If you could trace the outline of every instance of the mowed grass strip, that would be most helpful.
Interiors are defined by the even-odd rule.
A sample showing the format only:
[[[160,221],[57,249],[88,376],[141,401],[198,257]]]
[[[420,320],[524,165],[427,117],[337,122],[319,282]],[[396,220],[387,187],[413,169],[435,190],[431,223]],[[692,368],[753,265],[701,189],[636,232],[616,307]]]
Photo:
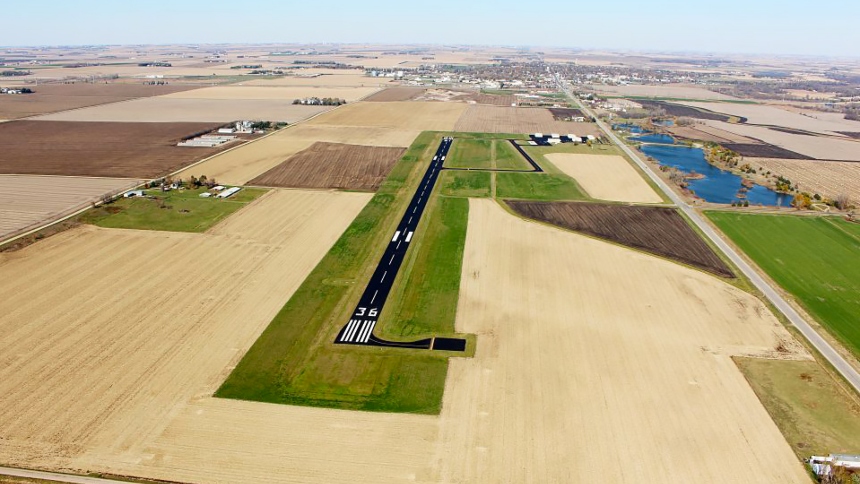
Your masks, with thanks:
[[[446,160],[445,166],[452,168],[469,168],[511,170],[528,170],[532,168],[526,161],[510,144],[506,139],[455,139],[451,151]]]
[[[734,358],[736,363],[799,459],[805,459],[812,455],[827,455],[831,453],[860,453],[860,402],[856,396],[845,389],[815,361],[793,361],[747,358]]]
[[[440,412],[448,359],[433,352],[333,344],[334,337],[345,322],[361,294],[409,200],[441,137],[438,133],[425,132],[418,137],[368,204],[264,331],[216,393],[217,397],[277,403],[363,410],[436,414]]]
[[[468,221],[469,203],[465,198],[436,197],[431,203],[428,214],[424,215],[415,233],[416,237],[407,257],[405,270],[401,270],[394,284],[390,298],[380,317],[377,334],[387,339],[406,341],[427,337],[453,334],[458,299],[463,255]]]
[[[860,312],[860,225],[850,223],[834,217],[812,217],[785,215],[742,214],[730,212],[707,212],[707,216],[777,283],[796,298],[803,307],[856,355],[860,357],[860,326],[857,322],[857,316]]]
[[[146,197],[122,198],[112,203],[100,206],[81,215],[82,222],[108,228],[173,231],[180,232],[203,232],[267,192],[266,189],[244,188],[229,198],[224,199],[199,197],[208,190],[202,189],[176,190],[165,192],[157,189],[145,191]]]
[[[485,198],[491,196],[491,178],[492,174],[489,172],[471,171],[443,171],[438,182],[440,186],[440,193],[445,196],[456,197],[464,197]]]

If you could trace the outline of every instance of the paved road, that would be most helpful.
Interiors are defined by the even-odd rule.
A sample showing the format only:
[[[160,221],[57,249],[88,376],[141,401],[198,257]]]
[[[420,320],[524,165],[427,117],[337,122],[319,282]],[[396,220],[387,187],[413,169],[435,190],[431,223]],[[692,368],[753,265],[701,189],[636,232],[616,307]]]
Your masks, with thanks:
[[[452,142],[452,138],[443,138],[437,151],[389,243],[355,310],[349,320],[337,335],[334,343],[430,349],[432,339],[427,339],[406,343],[385,341],[375,337],[373,331],[410,244],[443,165],[444,161]]]
[[[695,210],[678,196],[650,167],[613,133],[610,127],[601,121],[577,98],[573,96],[556,74],[556,80],[560,88],[579,105],[586,114],[597,119],[597,123],[606,133],[611,140],[625,151],[630,157],[670,198],[695,224],[741,271],[765,296],[807,339],[848,382],[860,393],[860,374],[802,317],[793,308],[761,275],[718,235],[715,229]]]
[[[71,475],[58,473],[4,467],[0,467],[0,475],[10,476],[51,481],[64,483],[77,484],[128,484],[128,481],[122,481],[84,476]]]

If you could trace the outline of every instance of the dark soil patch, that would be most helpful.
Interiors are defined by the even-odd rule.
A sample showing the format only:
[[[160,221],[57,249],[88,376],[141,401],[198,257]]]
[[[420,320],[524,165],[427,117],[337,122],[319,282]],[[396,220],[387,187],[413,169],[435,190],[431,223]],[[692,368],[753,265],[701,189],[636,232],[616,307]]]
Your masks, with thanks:
[[[364,99],[365,101],[374,102],[390,102],[407,101],[412,100],[422,95],[426,90],[426,88],[420,87],[391,87],[373,94]]]
[[[552,114],[556,120],[565,121],[569,121],[573,118],[581,117],[585,117],[581,110],[572,108],[549,108],[549,110]]]
[[[404,148],[364,146],[321,142],[317,142],[308,148],[287,159],[279,165],[250,181],[249,185],[273,187],[316,188],[331,188],[376,191],[393,167],[405,152]]]
[[[840,131],[837,133],[856,139],[860,139],[860,132],[852,132]]]
[[[663,109],[668,116],[687,117],[696,119],[715,120],[727,122],[733,117],[727,115],[706,110],[662,101],[636,100],[634,101],[646,108],[656,108]],[[740,122],[744,123],[748,120],[740,116]]]
[[[774,158],[804,160],[813,160],[815,159],[771,144],[726,143],[722,143],[722,146],[735,152],[743,156],[748,157]]]
[[[515,212],[525,217],[612,241],[684,263],[723,277],[734,277],[732,271],[687,223],[675,208],[632,206],[576,202],[544,202],[506,201]]]
[[[163,176],[182,167],[230,147],[236,146],[235,141],[216,148],[192,148],[175,146],[178,142],[188,137],[218,128],[221,124],[209,123],[136,123],[37,121],[20,120],[0,124],[0,174],[20,174],[152,178]]]

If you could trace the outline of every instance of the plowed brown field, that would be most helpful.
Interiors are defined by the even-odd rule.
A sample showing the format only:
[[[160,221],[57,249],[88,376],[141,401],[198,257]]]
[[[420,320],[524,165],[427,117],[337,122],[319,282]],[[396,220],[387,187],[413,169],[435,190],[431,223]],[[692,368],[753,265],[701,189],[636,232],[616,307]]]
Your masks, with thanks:
[[[199,148],[177,147],[176,143],[185,137],[217,128],[218,124],[206,123],[88,123],[39,121],[21,120],[0,124],[0,173],[9,174],[75,175],[84,176],[150,178],[164,175],[190,163],[216,153],[235,144],[228,144],[218,148]]]
[[[410,101],[423,94],[428,89],[421,87],[392,87],[383,90],[368,97],[365,101],[372,102],[387,102]]]
[[[464,132],[515,133],[544,133],[573,134],[580,136],[601,134],[599,129],[594,123],[583,123],[560,121],[556,120],[548,109],[542,108],[528,108],[506,107],[483,105],[469,105],[467,109],[456,123],[454,130]]]
[[[0,240],[17,232],[21,232],[86,207],[90,202],[98,200],[103,194],[113,194],[138,184],[139,180],[129,179],[16,175],[0,175]]]
[[[141,97],[159,96],[194,89],[198,86],[176,85],[154,86],[138,84],[95,84],[84,83],[80,84],[46,84],[29,87],[36,92],[25,95],[8,95],[0,96],[0,119],[13,119],[74,109],[128,100]]]
[[[281,164],[247,183],[256,186],[299,188],[329,188],[367,190],[374,191],[379,187],[393,167],[405,152],[405,148],[378,147],[319,142],[289,158]]]

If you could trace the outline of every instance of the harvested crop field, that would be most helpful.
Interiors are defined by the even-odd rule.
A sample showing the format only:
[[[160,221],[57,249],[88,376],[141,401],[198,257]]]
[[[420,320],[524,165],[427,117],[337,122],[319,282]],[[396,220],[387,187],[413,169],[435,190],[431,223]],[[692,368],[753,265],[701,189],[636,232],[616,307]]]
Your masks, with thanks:
[[[205,175],[224,183],[241,185],[278,165],[289,157],[307,148],[317,141],[336,143],[371,145],[375,146],[408,147],[421,131],[414,130],[403,130],[380,127],[348,127],[302,124],[282,130],[235,150],[229,151],[183,171],[177,176],[184,177]]]
[[[219,125],[210,123],[90,123],[18,120],[0,125],[0,173],[8,174],[72,175],[83,176],[146,178],[162,176],[190,163],[216,153],[235,144],[229,144],[216,148],[199,148],[177,147],[176,143],[186,137],[215,129]]]
[[[773,105],[736,103],[698,102],[683,102],[684,105],[746,118],[749,124],[775,126],[826,134],[835,134],[841,131],[860,131],[860,121],[855,121],[824,116],[818,117],[817,113],[803,114],[787,110]]]
[[[389,102],[410,101],[424,94],[427,89],[422,87],[390,87],[374,94],[365,99],[367,102]]]
[[[0,175],[0,240],[12,235],[51,221],[85,207],[91,202],[98,200],[104,194],[114,194],[137,185],[140,181],[131,179],[17,175]]]
[[[691,85],[628,85],[618,86],[596,85],[590,87],[606,95],[625,97],[625,96],[638,97],[663,98],[678,98],[698,100],[698,99],[719,100],[734,100],[736,98],[700,87]]]
[[[807,136],[788,133],[770,129],[766,127],[743,124],[735,124],[712,121],[704,121],[709,125],[785,149],[814,159],[825,160],[852,161],[860,161],[860,141],[843,138],[838,138],[818,136]],[[747,156],[787,158],[784,156],[779,156],[760,154],[751,154]]]
[[[800,160],[806,160],[811,159],[806,156],[774,145],[766,144],[730,143],[724,143],[721,145],[745,157],[765,157],[789,159]]]
[[[553,115],[554,119],[564,121],[564,120],[576,117],[584,117],[585,115],[581,110],[573,108],[549,108],[550,113]]]
[[[847,195],[856,204],[860,204],[860,163],[831,161],[778,159],[768,158],[748,158],[744,161],[755,167],[761,167],[770,172],[786,177],[799,187],[803,191],[814,194],[816,193],[834,200],[841,195]]]
[[[33,94],[9,96],[0,96],[0,119],[14,119],[122,101],[143,97],[157,96],[196,89],[198,86],[178,85],[150,86],[151,85],[114,83],[108,84],[96,84],[83,83],[79,84],[45,84],[29,87],[35,91]]]
[[[580,136],[601,134],[599,129],[594,123],[580,123],[555,120],[549,110],[542,108],[525,108],[478,105],[470,105],[456,123],[453,130],[463,132],[510,133],[556,133],[565,134],[572,133]]]
[[[710,126],[703,124],[695,124],[683,127],[677,126],[668,128],[668,132],[673,136],[677,138],[693,140],[709,141],[719,143],[738,143],[755,144],[756,140]]]
[[[731,115],[721,114],[705,108],[700,108],[684,105],[660,101],[638,100],[637,102],[645,108],[658,109],[662,109],[666,114],[670,116],[687,117],[697,119],[702,119],[722,121],[730,121]],[[744,123],[745,117],[738,120]]]
[[[567,175],[575,179],[582,188],[593,198],[604,200],[627,202],[650,203],[659,203],[664,201],[627,160],[621,156],[611,155],[599,155],[552,153],[544,155],[549,161]]]
[[[244,85],[257,86],[303,86],[326,87],[381,87],[390,86],[389,79],[383,79],[365,76],[362,71],[338,70],[331,70],[321,69],[319,74],[255,79],[255,80],[243,82]]]
[[[708,275],[631,250],[513,217],[491,200],[471,200],[456,330],[479,335],[474,359],[451,359],[441,420],[438,463],[443,482],[638,482],[809,483],[805,471],[730,357],[734,354],[772,354],[780,342],[794,340],[759,300]],[[592,462],[597,454],[604,461],[623,465],[570,465]],[[796,357],[809,357],[797,349]]]
[[[156,123],[179,122],[210,122],[225,123],[240,120],[263,120],[293,123],[332,109],[332,106],[312,106],[292,105],[293,99],[274,100],[270,99],[176,99],[168,97],[152,97],[124,102],[86,108],[41,116],[34,118],[39,120],[93,122],[145,122]]]
[[[524,217],[548,223],[639,249],[690,265],[724,277],[735,277],[731,270],[687,223],[675,209],[662,207],[629,206],[576,202],[542,202],[508,201],[510,207]]]
[[[0,329],[0,451],[0,461],[9,465],[102,471],[138,461],[142,466],[170,463],[151,454],[150,446],[159,436],[177,431],[170,424],[204,396],[211,395],[227,374],[369,199],[367,194],[282,190],[269,193],[204,234],[108,229],[83,226],[59,234],[14,253],[0,255]],[[273,425],[272,415],[307,428],[306,441],[322,436],[320,427],[306,427],[307,420],[286,416],[273,406],[261,406],[265,416],[255,430]],[[283,465],[289,453],[268,454],[271,445],[254,432],[256,447],[244,440],[242,450]],[[226,426],[222,423],[205,427],[219,430],[217,441],[230,446],[245,429]],[[197,482],[218,482],[216,476],[236,467],[236,463],[213,466],[212,462],[195,469],[208,475]],[[192,419],[215,418],[217,414],[192,412]],[[246,482],[261,481],[259,472],[246,475]],[[203,439],[196,444],[217,445],[213,439]],[[241,401],[229,405],[242,409]],[[277,475],[271,466],[263,470]]]
[[[405,153],[405,148],[380,147],[318,142],[308,148],[289,158],[279,165],[248,182],[249,185],[273,187],[304,188],[331,188],[375,191],[385,179],[395,164]]]
[[[307,123],[313,125],[359,126],[370,127],[385,127],[409,130],[419,130],[448,131],[452,130],[466,107],[463,103],[400,102],[360,102],[344,106],[323,116],[318,116]]]
[[[270,87],[248,86],[239,84],[235,85],[210,87],[171,94],[164,97],[171,99],[204,99],[227,100],[286,100],[291,102],[296,99],[311,97],[343,99],[350,103],[365,97],[377,91],[377,88],[367,87]]]

